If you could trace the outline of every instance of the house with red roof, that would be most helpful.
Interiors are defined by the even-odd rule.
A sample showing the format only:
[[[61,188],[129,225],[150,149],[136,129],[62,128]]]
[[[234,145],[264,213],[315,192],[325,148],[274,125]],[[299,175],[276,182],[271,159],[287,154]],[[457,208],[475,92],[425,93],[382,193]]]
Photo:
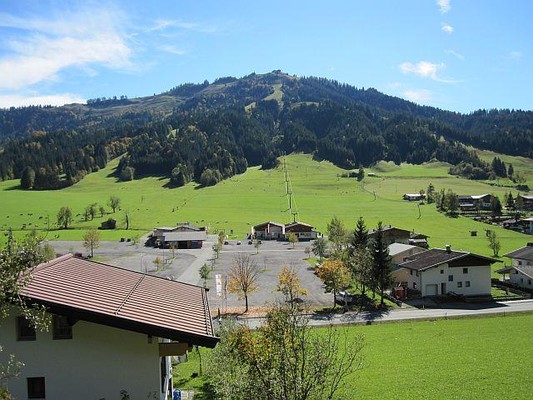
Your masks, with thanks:
[[[167,399],[173,391],[171,356],[182,355],[194,345],[214,347],[219,340],[214,334],[205,288],[144,274],[72,256],[66,255],[32,268],[32,279],[20,292],[27,303],[45,306],[52,318],[52,324],[48,332],[36,331],[23,316],[13,312],[11,316],[1,321],[0,334],[3,350],[0,354],[0,362],[5,362],[9,354],[14,354],[24,365],[19,376],[8,381],[8,389],[15,398],[64,399],[118,399],[127,394],[131,399]]]

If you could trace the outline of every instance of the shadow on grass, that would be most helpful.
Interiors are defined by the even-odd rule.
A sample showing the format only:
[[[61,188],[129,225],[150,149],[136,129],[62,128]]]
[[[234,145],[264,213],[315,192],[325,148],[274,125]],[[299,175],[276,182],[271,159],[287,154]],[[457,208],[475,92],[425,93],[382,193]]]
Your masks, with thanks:
[[[22,187],[20,185],[16,184],[17,185],[10,186],[3,189],[3,191],[13,191],[18,190],[22,191],[26,189],[22,189]]]
[[[195,393],[194,398],[200,400],[211,400],[216,398],[215,393],[212,387],[209,383],[210,382],[204,382],[201,388],[201,392],[197,393]]]

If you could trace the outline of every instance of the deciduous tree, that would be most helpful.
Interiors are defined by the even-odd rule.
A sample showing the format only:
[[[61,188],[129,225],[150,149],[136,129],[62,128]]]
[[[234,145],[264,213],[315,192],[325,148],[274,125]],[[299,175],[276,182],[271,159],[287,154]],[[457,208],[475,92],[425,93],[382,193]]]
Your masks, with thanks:
[[[317,268],[317,274],[324,284],[326,293],[333,293],[333,301],[334,299],[333,307],[335,308],[336,305],[335,300],[336,294],[340,291],[346,289],[350,285],[351,279],[350,271],[342,261],[338,259],[326,260],[321,266]]]
[[[292,248],[294,248],[296,243],[298,242],[298,236],[293,232],[289,232],[287,235],[287,240],[292,244]]]
[[[246,254],[238,254],[234,259],[228,275],[228,281],[227,288],[230,293],[235,293],[240,300],[245,299],[245,312],[249,310],[248,303],[248,297],[250,294],[258,289],[257,282],[259,274],[259,269],[256,263]]]
[[[121,200],[119,197],[115,196],[110,196],[110,197],[107,203],[112,209],[113,211],[113,213],[115,213],[117,208],[120,206]]]
[[[72,222],[72,212],[70,208],[66,206],[62,206],[64,207],[61,207],[57,215],[57,222],[59,226],[63,227],[63,229],[67,229],[68,227]]]
[[[347,232],[344,224],[338,217],[334,216],[331,221],[327,225],[327,233],[329,241],[333,244],[333,253],[335,257],[340,257],[346,243],[347,237]]]
[[[327,251],[327,244],[328,242],[326,238],[322,237],[321,237],[319,238],[318,238],[313,242],[311,247],[314,254],[319,257],[319,262],[322,262],[323,258],[325,255]]]
[[[46,330],[50,322],[50,317],[45,308],[27,303],[24,297],[20,296],[20,292],[31,279],[30,268],[46,260],[46,253],[40,245],[40,238],[34,234],[30,234],[19,243],[10,235],[5,246],[0,249],[0,320],[7,318],[14,309],[23,314],[36,329]],[[0,399],[11,399],[7,388],[8,380],[17,376],[19,371],[23,364],[10,355],[6,364],[0,364]],[[3,348],[0,344],[0,352]]]
[[[331,325],[325,328],[318,335],[308,324],[308,317],[302,314],[302,310],[286,303],[274,306],[268,314],[264,325],[254,331],[246,327],[231,323],[222,326],[220,342],[210,354],[207,365],[207,376],[218,398],[234,400],[311,400],[338,399],[339,389],[346,383],[346,379],[362,366],[362,358],[360,353],[364,343],[362,335],[348,334],[344,328],[336,328]]]
[[[454,216],[457,214],[459,207],[459,202],[457,194],[456,194],[450,189],[448,189],[444,198],[444,208],[446,209],[446,213],[451,215]]]
[[[207,281],[209,278],[209,277],[211,270],[205,262],[200,269],[199,272],[200,277],[203,281],[204,288],[205,287],[207,287]]]
[[[287,302],[292,303],[297,299],[308,294],[308,290],[302,287],[300,278],[297,273],[295,269],[292,267],[283,266],[281,271],[278,277],[278,282],[276,290],[280,292],[284,295]]]
[[[32,189],[35,181],[35,171],[30,167],[25,167],[22,173],[20,184],[22,189]]]
[[[99,247],[100,243],[100,233],[97,229],[93,228],[91,229],[86,231],[83,236],[83,244],[86,249],[90,252],[91,259],[94,255],[94,249]]]
[[[500,240],[499,240],[495,231],[493,230],[492,230],[488,233],[487,238],[489,242],[489,247],[493,252],[493,256],[498,257],[499,257],[499,253],[501,246]]]

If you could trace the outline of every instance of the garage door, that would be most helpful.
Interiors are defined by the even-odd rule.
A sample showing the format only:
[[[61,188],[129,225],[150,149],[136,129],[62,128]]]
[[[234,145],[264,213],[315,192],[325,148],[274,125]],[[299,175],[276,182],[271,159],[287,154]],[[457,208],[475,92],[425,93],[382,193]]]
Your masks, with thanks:
[[[438,285],[436,284],[427,284],[426,286],[425,295],[428,296],[435,296],[438,294],[437,289],[438,289]]]

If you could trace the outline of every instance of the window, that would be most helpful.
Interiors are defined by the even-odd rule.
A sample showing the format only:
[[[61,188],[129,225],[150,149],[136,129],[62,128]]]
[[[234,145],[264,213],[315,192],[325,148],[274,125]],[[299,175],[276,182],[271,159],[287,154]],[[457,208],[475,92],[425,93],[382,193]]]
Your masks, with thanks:
[[[444,270],[442,268],[440,271],[440,274],[444,274]]]
[[[458,288],[462,288],[462,282],[457,282],[457,286]]]
[[[413,289],[416,289],[417,285],[416,282],[413,282]]]
[[[470,287],[470,281],[465,281],[465,287]]]
[[[413,270],[410,270],[410,275],[413,275]]]
[[[419,271],[416,271],[416,275],[418,278],[419,274]]]
[[[52,323],[53,325],[53,340],[68,339],[72,339],[72,327],[69,322],[67,317],[58,315],[53,315]]]
[[[522,261],[518,261],[518,265],[522,265]]]
[[[528,279],[528,285],[531,285],[532,283],[531,279]]]
[[[463,268],[463,274],[468,274],[468,268]]]
[[[453,275],[449,275],[448,277],[448,281],[451,282],[454,280],[453,277]]]
[[[17,319],[17,341],[32,341],[36,340],[36,335],[35,328],[32,326],[30,321],[23,316],[19,316]]]
[[[45,392],[45,377],[33,377],[31,378],[27,378],[27,382],[28,398],[31,399],[46,399]]]

